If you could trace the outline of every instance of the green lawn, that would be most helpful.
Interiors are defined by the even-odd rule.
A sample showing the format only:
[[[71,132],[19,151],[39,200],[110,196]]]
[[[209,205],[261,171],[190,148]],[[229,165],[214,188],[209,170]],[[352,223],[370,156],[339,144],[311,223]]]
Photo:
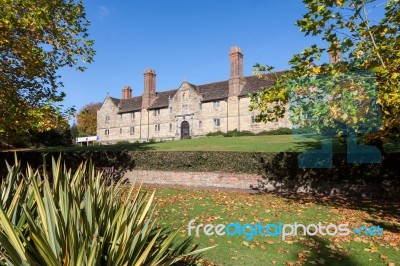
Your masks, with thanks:
[[[300,152],[312,149],[318,149],[320,146],[320,141],[317,137],[302,135],[264,135],[262,136],[223,137],[222,136],[208,137],[175,141],[167,141],[152,143],[140,143],[124,144],[87,146],[61,147],[51,147],[36,149],[32,149],[35,151],[54,152],[65,151],[84,151],[88,150],[95,151],[110,151],[133,150],[145,150],[168,151],[224,151],[247,152]],[[390,143],[385,145],[386,152],[396,152],[400,151],[400,143]],[[334,139],[334,151],[339,152],[347,151],[345,145]]]
[[[158,188],[156,195],[156,210],[155,214],[161,226],[170,226],[181,230],[180,236],[183,240],[188,236],[187,225],[190,220],[196,219],[197,223],[210,224],[226,224],[236,222],[243,223],[256,223],[260,221],[264,224],[281,222],[286,223],[292,223],[297,222],[305,224],[322,222],[323,224],[336,223],[349,223],[351,228],[362,225],[379,225],[384,228],[384,237],[358,236],[354,235],[337,237],[309,236],[301,236],[291,237],[284,241],[277,237],[267,237],[257,236],[250,240],[246,240],[244,236],[205,236],[204,233],[194,238],[194,242],[203,247],[217,245],[214,249],[205,253],[202,262],[206,265],[349,265],[397,265],[400,261],[400,205],[391,203],[376,203],[357,201],[324,199],[317,201],[311,198],[295,199],[290,199],[267,194],[259,195],[252,195],[241,192],[228,192],[164,188]]]
[[[126,144],[104,145],[92,146],[56,147],[52,147],[33,149],[35,151],[43,151],[47,152],[92,150],[93,151],[109,151],[132,150],[146,150],[169,151],[226,151],[249,152],[275,152],[304,151],[308,149],[319,148],[319,142],[317,138],[293,135],[267,135],[265,136],[224,137],[220,136],[212,137],[207,137],[175,141],[167,141],[152,143],[138,143]]]
[[[229,151],[252,152],[273,152],[296,151],[302,151],[319,146],[318,140],[314,138],[303,138],[295,137],[292,135],[272,135],[268,136],[253,136],[231,137],[209,137],[177,141],[173,141],[151,144],[150,146],[155,148],[156,150],[165,151]]]
[[[206,137],[194,139],[190,139],[175,141],[167,141],[151,143],[133,143],[109,145],[84,146],[62,147],[51,147],[31,149],[33,151],[56,152],[63,151],[110,151],[135,150],[177,151],[223,151],[246,152],[302,152],[306,150],[318,149],[320,146],[320,141],[316,136],[308,135],[263,135],[259,136],[226,137],[220,136]],[[400,142],[393,142],[384,145],[386,152],[400,152]],[[347,147],[336,139],[333,142],[335,152],[345,152]]]

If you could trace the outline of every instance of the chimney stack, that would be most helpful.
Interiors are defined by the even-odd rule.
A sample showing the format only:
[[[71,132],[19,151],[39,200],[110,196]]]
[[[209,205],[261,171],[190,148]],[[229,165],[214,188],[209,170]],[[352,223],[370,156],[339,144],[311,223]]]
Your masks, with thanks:
[[[132,98],[132,90],[130,86],[125,86],[122,90],[122,99],[127,99]]]
[[[329,62],[333,64],[335,64],[342,61],[342,55],[341,51],[337,50],[339,51],[333,51],[329,52]]]
[[[230,48],[230,55],[229,53],[230,61],[230,70],[229,91],[229,96],[238,96],[244,84],[243,73],[243,55],[240,47],[236,46],[234,46]]]
[[[342,61],[342,57],[343,57],[340,47],[340,44],[336,41],[334,41],[331,45],[329,49],[328,48],[329,56],[329,62],[333,64],[335,64]]]
[[[144,93],[142,99],[142,109],[147,109],[152,104],[156,97],[156,75],[155,70],[151,69],[146,69],[144,72]]]

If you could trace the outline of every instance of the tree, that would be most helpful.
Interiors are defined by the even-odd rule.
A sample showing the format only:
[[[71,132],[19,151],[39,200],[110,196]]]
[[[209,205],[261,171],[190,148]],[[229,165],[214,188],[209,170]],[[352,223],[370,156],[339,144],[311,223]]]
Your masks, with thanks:
[[[100,103],[90,103],[81,108],[81,109],[77,115],[77,126],[80,132],[86,135],[87,136],[92,136],[97,134],[97,112],[100,108],[102,104],[102,103],[98,102]]]
[[[0,0],[0,138],[5,139],[34,131],[39,132],[57,128],[60,122],[75,110],[69,109],[62,111],[62,107],[58,104],[66,94],[57,90],[64,85],[59,80],[58,69],[65,67],[74,67],[78,70],[82,71],[86,68],[78,62],[82,59],[85,62],[91,63],[95,52],[92,48],[93,41],[88,39],[88,29],[89,23],[86,17],[82,1],[60,0],[51,1],[43,0],[32,1],[28,0],[13,1],[9,0]]]
[[[250,108],[259,110],[260,114],[255,118],[259,121],[275,121],[284,116],[290,106],[292,122],[300,126],[310,127],[321,133],[326,128],[336,127],[338,135],[343,134],[343,129],[339,126],[344,124],[356,132],[362,132],[361,128],[369,124],[380,131],[368,135],[369,138],[383,140],[394,136],[399,137],[400,122],[399,118],[400,104],[400,2],[395,0],[388,0],[383,3],[371,0],[302,0],[309,11],[296,23],[306,35],[319,36],[327,43],[326,47],[315,45],[305,49],[299,54],[295,54],[289,62],[292,70],[282,73],[275,73],[274,78],[274,85],[270,88],[264,88],[260,93],[253,95]],[[267,72],[271,72],[274,68],[268,65],[264,66],[257,64],[255,68],[255,74],[261,78],[265,78]],[[379,112],[375,112],[372,116],[379,119],[380,126],[375,118],[372,124],[367,118],[371,110],[370,106],[379,105]],[[330,52],[332,62],[319,64],[322,54]],[[383,17],[379,19],[378,10],[384,5]],[[369,18],[374,15],[374,19]]]
[[[71,138],[74,142],[76,138],[80,136],[79,135],[80,133],[78,128],[76,124],[75,123],[71,126],[70,130],[71,134]]]

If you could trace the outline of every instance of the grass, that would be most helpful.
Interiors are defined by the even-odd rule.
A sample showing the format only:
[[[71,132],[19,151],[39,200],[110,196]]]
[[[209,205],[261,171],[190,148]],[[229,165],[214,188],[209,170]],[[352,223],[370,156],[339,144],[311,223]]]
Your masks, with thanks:
[[[400,262],[400,204],[359,201],[353,201],[345,199],[286,198],[269,194],[259,194],[253,195],[241,192],[228,192],[171,188],[157,188],[156,201],[157,207],[155,213],[161,226],[170,226],[174,228],[179,228],[182,239],[188,236],[187,226],[190,220],[195,219],[197,224],[226,224],[236,222],[243,223],[256,223],[260,220],[263,224],[274,223],[292,223],[297,222],[305,224],[321,222],[323,224],[336,223],[348,223],[350,229],[362,225],[379,225],[384,228],[384,237],[359,236],[355,235],[337,237],[315,236],[298,236],[290,237],[284,241],[277,237],[268,237],[256,236],[251,240],[246,240],[244,236],[205,236],[204,233],[194,239],[202,247],[217,245],[214,249],[205,253],[202,262],[206,265],[334,265],[395,265]]]
[[[224,151],[247,152],[301,152],[310,149],[315,149],[319,147],[320,143],[318,139],[310,136],[284,135],[267,135],[263,136],[224,137],[220,136],[181,140],[177,141],[168,141],[152,143],[140,143],[122,144],[108,145],[86,146],[60,147],[50,147],[34,149],[30,151],[54,152],[65,151],[110,151],[133,150],[145,150],[168,151]],[[341,145],[334,144],[339,147]]]
[[[151,143],[140,143],[122,144],[108,145],[86,146],[60,147],[51,147],[31,149],[31,151],[51,152],[68,151],[111,151],[134,150],[176,151],[222,151],[245,152],[302,152],[306,150],[318,149],[320,146],[320,141],[317,137],[310,135],[265,135],[263,136],[221,137],[223,136],[206,137],[194,139],[190,139],[175,141],[167,141]],[[385,145],[386,152],[400,152],[400,143],[389,143]],[[335,139],[334,142],[334,152],[346,152],[346,146]]]

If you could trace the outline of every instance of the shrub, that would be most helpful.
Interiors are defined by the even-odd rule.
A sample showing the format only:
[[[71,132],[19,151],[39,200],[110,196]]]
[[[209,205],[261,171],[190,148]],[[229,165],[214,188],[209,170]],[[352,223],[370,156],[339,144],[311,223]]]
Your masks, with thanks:
[[[289,128],[278,128],[278,129],[267,131],[263,131],[257,134],[258,135],[287,135],[292,134],[292,130]]]
[[[226,137],[231,137],[248,136],[252,136],[256,135],[252,132],[248,131],[239,131],[236,129],[229,131],[228,132],[223,134],[225,138]]]
[[[28,168],[26,174],[22,173],[18,162],[13,166],[7,165],[8,174],[5,180],[1,183],[0,192],[2,203],[0,207],[0,264],[29,265],[141,265],[170,264],[180,260],[193,260],[202,250],[197,250],[190,246],[190,238],[177,244],[175,239],[179,231],[173,232],[168,232],[157,227],[152,216],[153,211],[152,204],[154,197],[154,192],[149,195],[145,192],[132,186],[127,192],[120,181],[111,186],[106,186],[101,174],[95,171],[92,164],[81,164],[74,173],[62,166],[61,159],[56,162],[53,158],[51,174],[44,169],[48,169],[44,163],[42,172]]]
[[[131,144],[129,141],[125,140],[121,140],[121,141],[116,142],[116,145],[124,145]]]
[[[156,143],[156,139],[154,138],[150,138],[148,141],[148,143]]]
[[[205,135],[209,137],[214,136],[223,136],[224,134],[224,133],[220,131],[215,131],[217,132],[210,132]]]
[[[310,134],[314,133],[315,135],[316,131],[311,128],[307,127],[301,127],[299,128],[293,128],[292,130],[294,135],[295,134]]]

